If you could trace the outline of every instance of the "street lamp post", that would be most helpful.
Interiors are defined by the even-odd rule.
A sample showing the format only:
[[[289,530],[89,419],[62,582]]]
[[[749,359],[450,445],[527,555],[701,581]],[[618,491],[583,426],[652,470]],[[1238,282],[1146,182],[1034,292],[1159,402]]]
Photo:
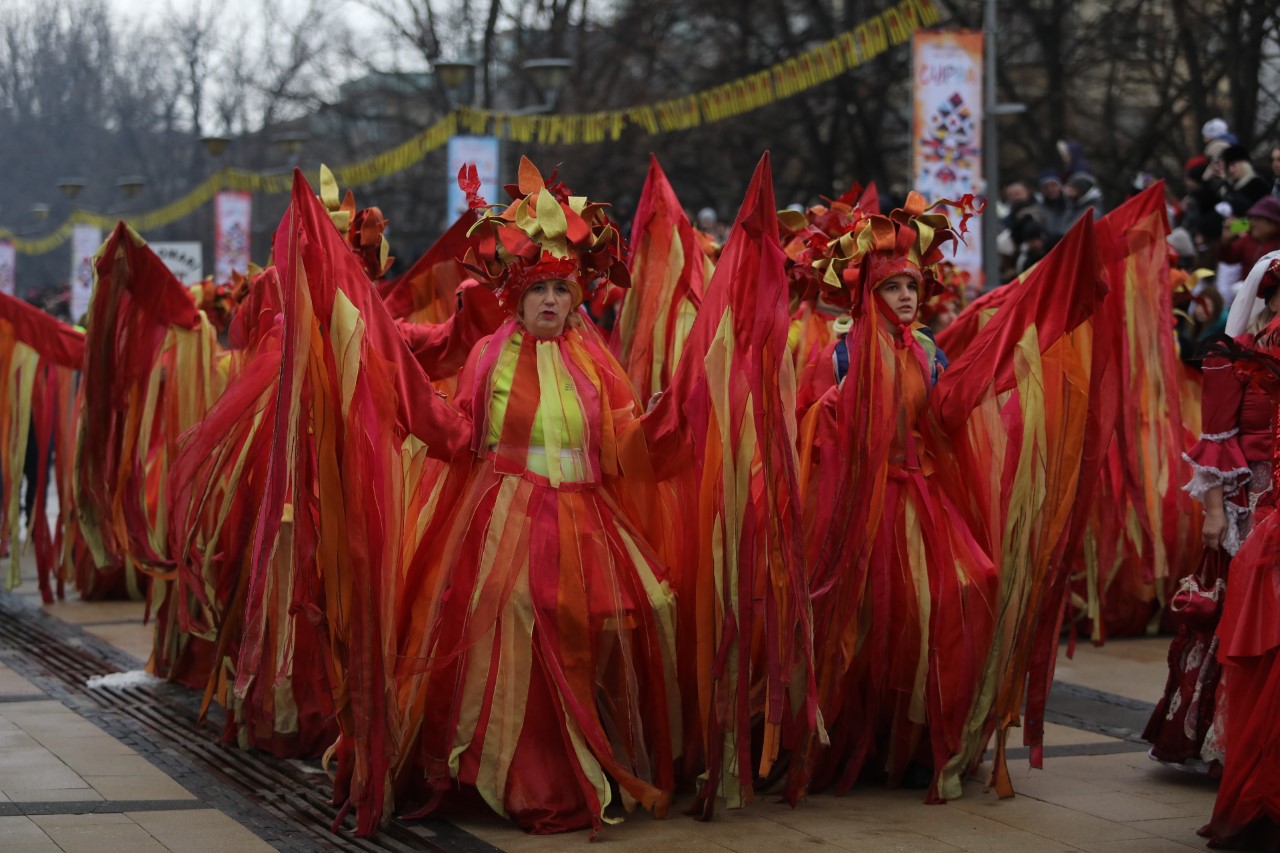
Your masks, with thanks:
[[[224,153],[231,142],[230,138],[223,136],[204,136],[199,140],[208,155],[214,158],[219,158]]]
[[[1025,104],[1016,103],[1002,104],[998,102],[997,81],[997,0],[986,0],[984,11],[984,60],[985,66],[983,132],[983,173],[986,190],[986,207],[982,219],[984,290],[990,290],[1002,284],[997,241],[1000,228],[998,213],[999,191],[999,161],[998,118],[1003,115],[1017,114],[1025,111]]]
[[[86,178],[78,177],[65,177],[60,179],[57,183],[58,188],[68,200],[75,200],[87,183]]]
[[[546,57],[527,60],[520,64],[520,70],[536,91],[541,101],[518,109],[502,111],[507,116],[529,116],[549,113],[555,110],[560,96],[568,80],[572,64],[571,59],[560,57]],[[433,64],[434,75],[451,110],[473,105],[476,95],[477,63],[466,59],[449,62],[437,62]],[[503,173],[510,174],[503,141],[495,135],[486,138],[489,149],[496,160],[494,171],[489,177],[481,176],[483,182],[501,186]],[[454,149],[455,140],[450,141],[450,164],[456,168]],[[452,192],[452,175],[446,175],[448,192]],[[446,226],[456,213],[454,209],[446,213]]]
[[[540,103],[507,112],[512,115],[535,115],[553,111],[567,82],[573,61],[562,57],[528,59],[520,64],[520,68],[543,99]],[[475,99],[477,64],[467,59],[449,62],[441,61],[433,64],[433,70],[451,109],[473,105]]]

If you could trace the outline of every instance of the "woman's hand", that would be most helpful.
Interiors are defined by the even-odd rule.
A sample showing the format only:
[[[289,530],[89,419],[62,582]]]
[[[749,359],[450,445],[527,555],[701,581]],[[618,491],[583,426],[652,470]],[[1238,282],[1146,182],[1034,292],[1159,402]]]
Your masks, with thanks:
[[[1226,526],[1225,512],[1220,508],[1210,508],[1205,511],[1202,529],[1202,538],[1204,546],[1215,550],[1220,549]]]

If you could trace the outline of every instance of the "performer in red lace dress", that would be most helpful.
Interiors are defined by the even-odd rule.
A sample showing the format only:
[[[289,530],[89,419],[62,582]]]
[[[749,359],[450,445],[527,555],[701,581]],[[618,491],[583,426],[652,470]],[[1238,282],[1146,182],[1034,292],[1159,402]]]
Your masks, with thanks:
[[[1280,252],[1261,259],[1237,295],[1228,324],[1229,334],[1247,322],[1247,333],[1222,350],[1232,361],[1227,368],[1240,390],[1238,449],[1244,463],[1236,466],[1233,492],[1225,478],[1218,499],[1210,491],[1208,500],[1225,504],[1225,513],[1206,516],[1206,545],[1213,545],[1219,539],[1229,546],[1237,535],[1245,540],[1231,563],[1231,577],[1216,638],[1222,677],[1218,693],[1225,755],[1221,782],[1211,822],[1200,830],[1212,847],[1250,847],[1262,844],[1273,850],[1280,841],[1280,728],[1276,723],[1276,710],[1280,705],[1280,522],[1276,512],[1280,467],[1280,420]],[[1224,455],[1217,469],[1229,471],[1240,459]],[[1206,400],[1206,422],[1213,408]]]
[[[1280,265],[1273,270],[1268,259],[1241,288],[1241,304],[1252,305],[1254,292],[1265,307],[1251,319],[1236,310],[1233,344],[1214,347],[1204,361],[1203,434],[1185,457],[1195,472],[1185,489],[1205,506],[1203,537],[1207,553],[1199,576],[1185,578],[1170,607],[1183,623],[1169,650],[1169,676],[1166,689],[1143,735],[1152,745],[1151,756],[1159,761],[1205,768],[1216,776],[1224,758],[1223,725],[1226,716],[1225,691],[1219,691],[1220,638],[1216,637],[1217,617],[1226,585],[1226,566],[1248,537],[1258,507],[1274,504],[1275,496],[1271,486],[1275,417],[1276,380],[1249,355],[1258,351],[1263,329],[1280,305]]]

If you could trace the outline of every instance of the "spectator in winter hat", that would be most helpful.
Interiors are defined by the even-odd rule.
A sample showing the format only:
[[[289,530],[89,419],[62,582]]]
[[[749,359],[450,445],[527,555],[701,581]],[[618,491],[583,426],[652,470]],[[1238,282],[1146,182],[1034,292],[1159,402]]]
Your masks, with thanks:
[[[1063,185],[1056,171],[1048,169],[1041,172],[1039,184],[1039,203],[1042,213],[1044,235],[1046,250],[1054,245],[1064,236],[1070,225],[1068,202],[1063,192]]]
[[[1069,220],[1072,225],[1091,207],[1095,209],[1095,216],[1101,216],[1106,212],[1101,191],[1097,186],[1096,178],[1092,174],[1085,172],[1076,172],[1069,177],[1064,188],[1064,194],[1067,198],[1069,210]]]
[[[1248,208],[1249,227],[1246,233],[1236,234],[1228,227],[1224,227],[1219,252],[1219,261],[1226,263],[1239,263],[1248,271],[1264,255],[1270,252],[1280,250],[1280,199],[1267,195]]]
[[[1254,203],[1270,193],[1268,183],[1255,172],[1248,150],[1237,144],[1224,149],[1221,156],[1220,163],[1210,168],[1215,177],[1221,179],[1215,182],[1211,181],[1219,195],[1220,199],[1227,202],[1231,207],[1234,216],[1244,216]]]
[[[1223,139],[1227,140],[1228,144],[1235,144],[1237,140],[1230,132],[1227,122],[1221,118],[1213,118],[1206,122],[1202,127],[1202,139],[1207,144],[1216,140]]]

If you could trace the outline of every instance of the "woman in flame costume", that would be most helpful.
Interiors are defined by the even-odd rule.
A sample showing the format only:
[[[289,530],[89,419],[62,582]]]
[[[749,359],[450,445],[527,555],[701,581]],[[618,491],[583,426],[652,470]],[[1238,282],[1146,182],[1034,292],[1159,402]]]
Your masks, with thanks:
[[[624,801],[664,813],[672,789],[676,710],[674,604],[667,572],[641,532],[640,519],[619,484],[625,432],[642,411],[625,375],[576,310],[603,280],[627,286],[620,236],[599,205],[592,205],[522,169],[521,196],[501,215],[489,213],[474,227],[478,245],[469,260],[476,274],[492,282],[510,318],[474,348],[461,376],[449,433],[424,437],[430,446],[457,446],[439,506],[422,537],[434,546],[413,566],[403,606],[415,610],[430,601],[427,618],[407,618],[400,651],[408,670],[401,686],[402,707],[415,722],[399,777],[411,799],[415,785],[427,784],[427,798],[460,782],[475,788],[488,804],[533,832],[556,832],[598,825],[611,796],[608,776],[617,781]]]
[[[1091,223],[1079,223],[975,339],[967,354],[947,367],[916,310],[935,288],[933,273],[946,245],[964,234],[970,200],[929,208],[912,192],[903,210],[863,218],[833,241],[819,236],[810,265],[832,294],[843,291],[851,310],[841,338],[806,368],[799,395],[804,413],[799,436],[820,710],[830,732],[830,750],[808,749],[793,762],[789,798],[799,798],[811,787],[846,791],[862,776],[927,785],[931,803],[960,795],[962,775],[976,767],[993,733],[997,739],[991,784],[1002,797],[1013,795],[1004,758],[1008,728],[1019,724],[1025,698],[1032,766],[1042,762],[1042,720],[1068,583],[1060,554],[1070,552],[1079,533],[1067,523],[1072,502],[1093,488],[1098,462],[1090,440],[1089,406],[1097,391],[1090,353],[1092,315],[1107,292]],[[962,213],[956,227],[936,208],[952,204]]]
[[[487,210],[473,229],[468,268],[493,287],[510,318],[474,348],[449,405],[434,395],[415,400],[407,429],[444,463],[414,536],[419,544],[400,574],[393,624],[395,707],[388,710],[391,788],[379,803],[379,747],[342,719],[338,798],[361,808],[361,832],[370,831],[386,801],[412,816],[430,813],[462,785],[533,833],[601,827],[616,784],[623,806],[665,813],[674,786],[676,755],[695,748],[706,775],[699,793],[704,814],[719,795],[733,805],[750,800],[753,723],[764,742],[753,751],[765,773],[779,749],[801,741],[815,726],[807,600],[799,567],[798,530],[783,507],[796,507],[792,401],[770,394],[763,379],[786,366],[782,268],[766,159],[758,170],[737,232],[726,248],[726,279],[690,334],[688,353],[665,395],[647,415],[624,372],[579,306],[600,283],[628,284],[621,239],[605,212],[523,162],[512,203],[499,214],[474,195],[475,183],[463,176],[474,207]],[[657,481],[692,471],[702,477],[701,519],[710,533],[695,536],[697,564],[668,568],[659,556],[688,546],[673,542]],[[698,623],[682,627],[683,652],[699,662],[686,686],[679,683],[673,570],[700,571]],[[733,312],[730,301],[756,299],[777,316],[777,323]],[[694,719],[680,716],[681,687],[698,697]],[[367,322],[380,324],[371,302],[361,308]]]
[[[805,486],[816,635],[844,651],[826,656],[819,664],[820,706],[832,739],[832,748],[811,758],[813,787],[847,791],[867,765],[884,771],[890,784],[900,784],[913,762],[923,769],[933,800],[949,782],[939,778],[954,753],[979,679],[975,670],[991,633],[995,577],[992,562],[963,525],[942,522],[960,516],[931,480],[933,464],[920,427],[930,393],[946,363],[927,328],[916,320],[920,303],[933,295],[932,269],[942,258],[942,247],[959,237],[943,213],[926,213],[922,197],[912,194],[903,210],[860,218],[843,234],[822,247],[816,266],[829,290],[844,293],[852,318],[836,327],[845,333],[809,364],[802,384],[813,403],[801,427],[802,470],[809,476]],[[851,540],[835,548],[827,497],[852,488],[865,497]],[[867,419],[861,428],[848,403]]]

